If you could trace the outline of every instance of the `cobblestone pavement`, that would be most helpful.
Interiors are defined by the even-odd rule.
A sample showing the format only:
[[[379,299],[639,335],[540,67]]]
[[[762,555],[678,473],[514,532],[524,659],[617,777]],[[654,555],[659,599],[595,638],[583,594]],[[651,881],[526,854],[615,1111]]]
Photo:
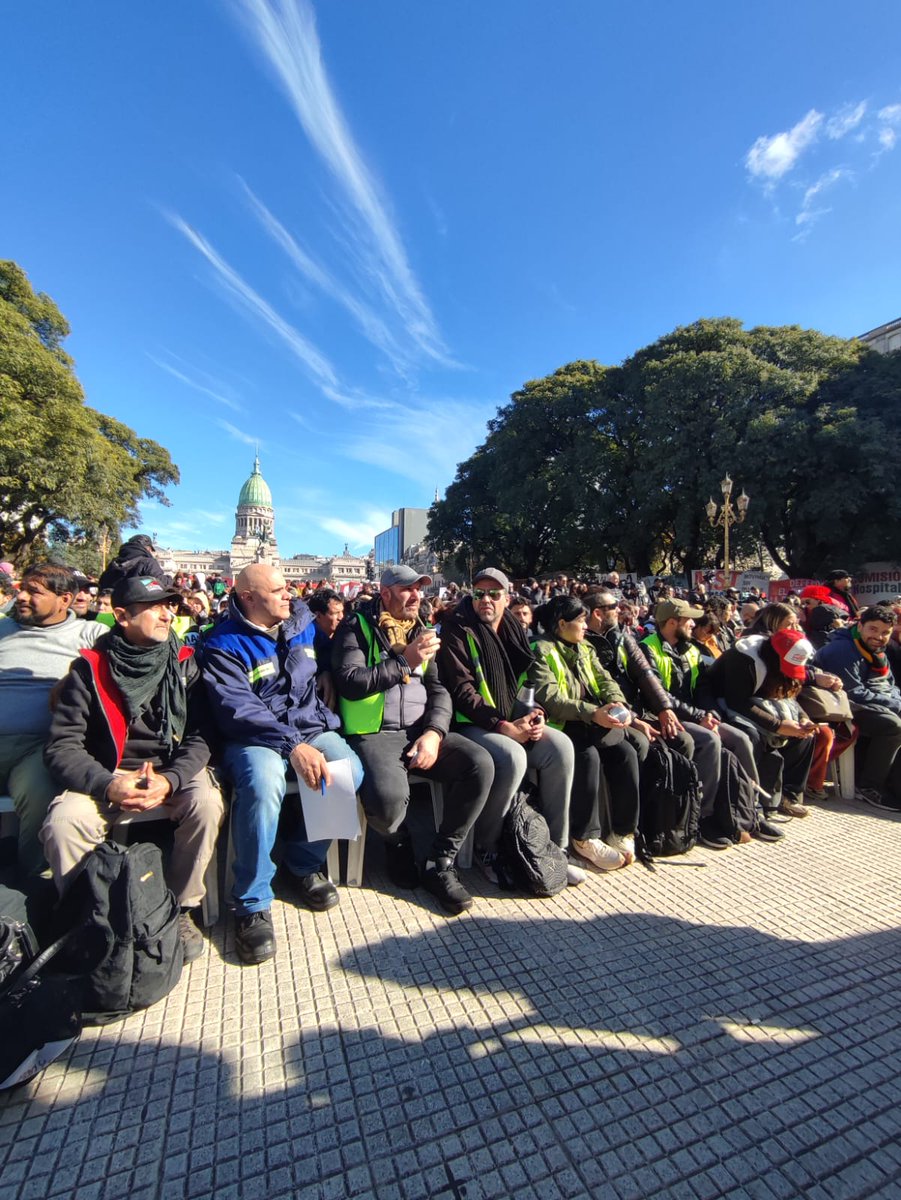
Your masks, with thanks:
[[[0,1098],[0,1197],[5,1200],[76,1196],[81,1200],[164,1200],[211,1196],[249,1200],[376,1197],[380,1200],[479,1200],[490,1197],[809,1197],[813,1200],[901,1196],[901,1038],[899,1034],[901,817],[834,802],[791,824],[782,845],[753,844],[718,853],[700,848],[649,873],[639,866],[589,881],[548,902],[510,898],[469,873],[478,904],[464,918],[443,918],[424,893],[394,894],[381,875],[381,850],[370,844],[365,889],[343,889],[340,907],[319,916],[279,902],[274,909],[278,959],[255,970],[237,964],[231,923],[217,926],[207,955],[192,965],[168,1000],[117,1025],[90,1030],[36,1081]]]

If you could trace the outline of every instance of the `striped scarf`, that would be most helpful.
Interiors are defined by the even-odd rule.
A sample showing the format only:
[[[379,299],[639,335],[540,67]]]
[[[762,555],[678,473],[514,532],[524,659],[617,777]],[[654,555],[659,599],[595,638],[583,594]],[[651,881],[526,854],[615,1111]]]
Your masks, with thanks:
[[[886,678],[889,674],[889,663],[885,654],[881,652],[875,653],[868,649],[861,638],[859,627],[855,624],[851,630],[852,638],[858,651],[869,665],[873,676],[879,678]]]

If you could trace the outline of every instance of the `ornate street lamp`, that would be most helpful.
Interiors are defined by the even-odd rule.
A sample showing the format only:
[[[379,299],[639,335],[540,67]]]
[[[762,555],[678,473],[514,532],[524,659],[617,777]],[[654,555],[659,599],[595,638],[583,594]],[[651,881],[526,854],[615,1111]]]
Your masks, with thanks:
[[[727,473],[721,484],[723,503],[719,511],[715,501],[711,498],[706,506],[706,513],[711,527],[722,526],[724,541],[724,576],[728,583],[730,572],[729,533],[731,526],[745,520],[750,500],[749,496],[744,491],[737,497],[733,508],[732,499],[733,481]]]

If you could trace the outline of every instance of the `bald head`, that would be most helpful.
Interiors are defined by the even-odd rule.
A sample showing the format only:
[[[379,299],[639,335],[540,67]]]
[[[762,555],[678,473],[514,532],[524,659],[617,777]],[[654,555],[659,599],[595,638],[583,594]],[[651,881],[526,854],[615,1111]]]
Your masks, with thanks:
[[[235,593],[240,607],[245,616],[251,623],[269,628],[290,616],[290,594],[284,576],[279,569],[267,564],[255,563],[244,568],[237,576],[235,582]]]

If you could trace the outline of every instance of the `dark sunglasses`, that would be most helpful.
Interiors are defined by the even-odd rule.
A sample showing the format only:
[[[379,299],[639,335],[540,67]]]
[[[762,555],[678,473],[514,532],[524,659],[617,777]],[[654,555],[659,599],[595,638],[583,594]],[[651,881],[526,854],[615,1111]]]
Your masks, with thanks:
[[[505,592],[501,589],[490,589],[486,590],[480,589],[474,589],[473,595],[476,600],[480,600],[486,597],[489,597],[494,600],[499,599]]]

